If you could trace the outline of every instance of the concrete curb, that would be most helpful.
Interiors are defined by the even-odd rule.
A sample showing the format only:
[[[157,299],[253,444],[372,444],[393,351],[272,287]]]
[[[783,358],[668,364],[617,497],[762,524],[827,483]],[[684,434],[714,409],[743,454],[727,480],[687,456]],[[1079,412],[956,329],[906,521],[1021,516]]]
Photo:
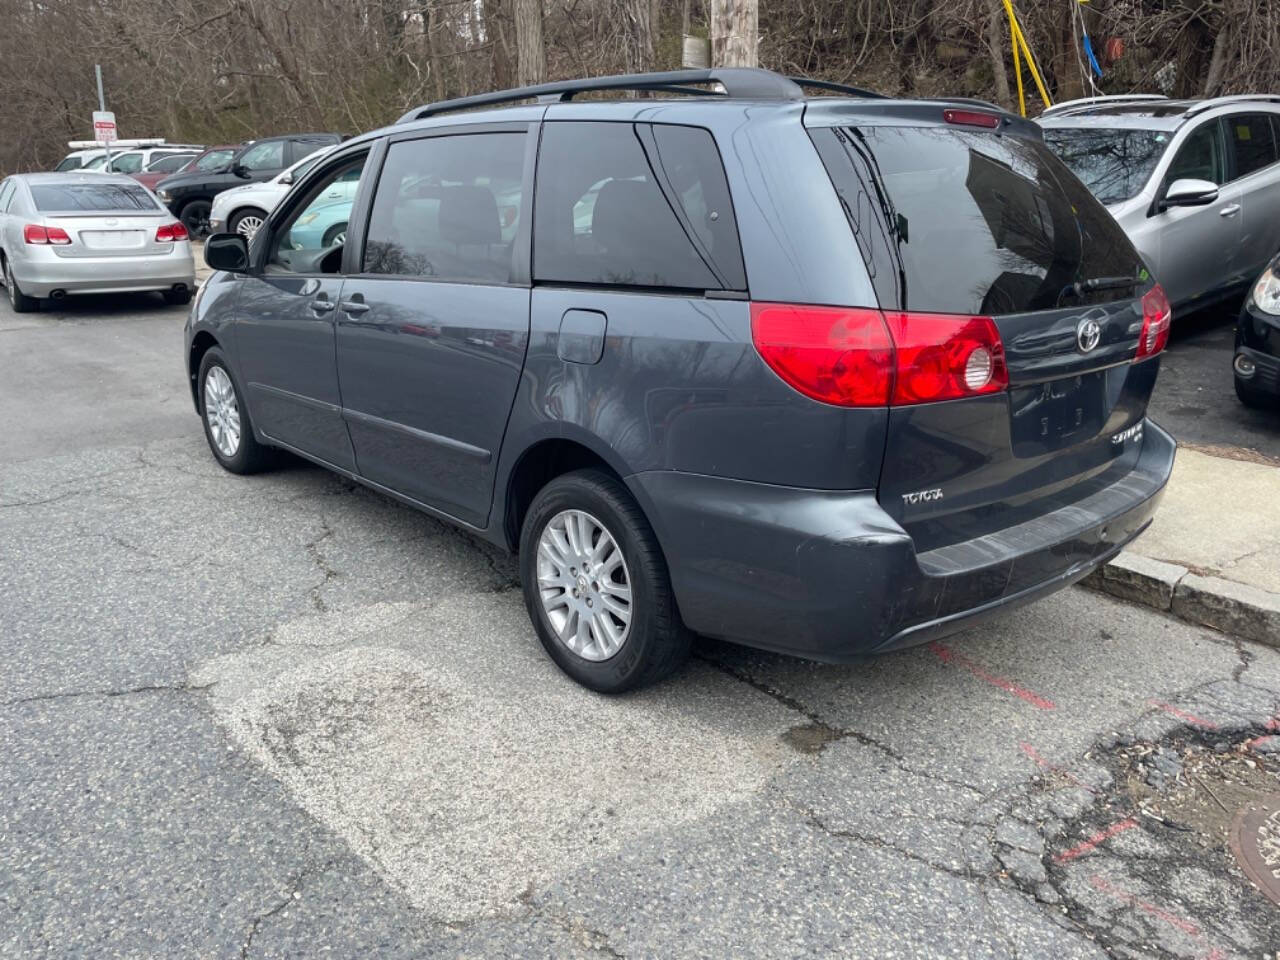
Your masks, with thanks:
[[[1170,613],[1184,620],[1213,628],[1230,635],[1274,646],[1280,646],[1280,594],[1217,577],[1198,575],[1185,567],[1126,552],[1122,553],[1082,581],[1084,585],[1123,599]]]

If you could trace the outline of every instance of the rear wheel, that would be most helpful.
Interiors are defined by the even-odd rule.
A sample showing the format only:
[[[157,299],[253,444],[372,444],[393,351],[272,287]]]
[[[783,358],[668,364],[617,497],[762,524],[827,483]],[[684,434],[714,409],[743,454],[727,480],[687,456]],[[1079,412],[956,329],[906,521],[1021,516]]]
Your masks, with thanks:
[[[266,212],[256,208],[245,208],[232,216],[228,223],[229,230],[242,235],[250,240],[261,226],[266,216]]]
[[[208,232],[208,223],[211,210],[211,202],[204,200],[192,200],[184,205],[180,210],[179,218],[191,237],[196,238],[205,236]]]
[[[691,637],[679,618],[665,560],[649,523],[625,487],[612,476],[597,470],[581,470],[554,479],[538,493],[525,516],[520,543],[520,568],[526,606],[543,646],[558,666],[578,682],[598,692],[617,693],[654,683],[674,671],[687,656]]]
[[[12,270],[7,258],[3,258],[3,273],[7,294],[11,307],[15,313],[35,312],[39,309],[40,303],[38,299],[26,295],[22,293],[13,275]]]
[[[244,405],[220,348],[212,347],[203,355],[198,375],[200,406],[207,441],[214,456],[223,467],[232,473],[247,474],[258,472],[270,466],[273,458],[271,450],[256,441],[247,409]]]

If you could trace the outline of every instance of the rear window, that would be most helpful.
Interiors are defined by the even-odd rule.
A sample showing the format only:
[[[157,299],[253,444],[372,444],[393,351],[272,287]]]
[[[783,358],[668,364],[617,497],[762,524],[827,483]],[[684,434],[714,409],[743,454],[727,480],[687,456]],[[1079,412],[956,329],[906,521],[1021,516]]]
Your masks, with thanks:
[[[135,184],[97,183],[65,183],[61,184],[30,184],[30,190],[37,210],[43,212],[119,212],[123,213],[152,212],[161,209],[143,186]]]
[[[1052,128],[1044,131],[1044,141],[1058,157],[1091,191],[1104,204],[1119,203],[1136,195],[1148,181],[1171,139],[1169,133],[1159,130]]]
[[[549,282],[697,289],[745,289],[745,276],[734,215],[719,153],[709,130],[685,126],[573,121],[545,124],[539,156],[535,202],[534,279]]]
[[[1079,181],[1070,175],[1039,140],[933,127],[872,126],[863,128],[826,128],[810,131],[848,217],[883,308],[981,315],[1002,315],[1080,303],[1071,285],[1087,279],[1145,276],[1141,261],[1116,222]],[[1091,302],[1129,298],[1133,290],[1108,288],[1086,295]]]

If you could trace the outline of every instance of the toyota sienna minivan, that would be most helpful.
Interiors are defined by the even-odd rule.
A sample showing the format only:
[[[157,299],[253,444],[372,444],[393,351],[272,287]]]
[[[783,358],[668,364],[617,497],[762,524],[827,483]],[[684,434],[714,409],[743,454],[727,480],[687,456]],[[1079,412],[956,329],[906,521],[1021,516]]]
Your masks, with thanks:
[[[544,649],[571,677],[598,691],[618,692],[658,680],[680,664],[695,633],[823,661],[845,661],[926,642],[1078,581],[1147,527],[1171,471],[1175,442],[1145,415],[1169,329],[1170,306],[1125,235],[1088,190],[1047,150],[1037,125],[976,101],[898,100],[849,89],[807,99],[806,85],[763,70],[713,69],[548,84],[415,108],[394,125],[344,142],[305,175],[249,242],[234,233],[211,237],[205,256],[218,271],[201,289],[187,327],[185,365],[213,456],[232,473],[258,471],[288,450],[517,553],[527,611]],[[307,226],[335,182],[356,177],[344,237],[329,245]],[[634,99],[583,99],[598,91],[646,93]]]

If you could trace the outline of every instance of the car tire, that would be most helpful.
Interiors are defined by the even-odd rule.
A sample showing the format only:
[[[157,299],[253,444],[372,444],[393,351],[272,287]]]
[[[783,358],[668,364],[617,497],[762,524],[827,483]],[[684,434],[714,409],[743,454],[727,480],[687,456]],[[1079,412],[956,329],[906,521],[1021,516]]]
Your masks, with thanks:
[[[1239,400],[1244,406],[1254,409],[1266,409],[1277,405],[1277,398],[1255,388],[1235,377],[1234,381],[1235,391]]]
[[[40,300],[22,293],[13,275],[7,258],[2,258],[0,262],[3,266],[3,274],[6,291],[12,310],[16,313],[26,313],[39,311],[40,305]]]
[[[172,289],[162,291],[162,294],[167,304],[178,306],[190,304],[192,297],[192,291],[188,288],[184,288],[180,290]]]
[[[243,475],[259,472],[273,465],[275,451],[257,442],[242,394],[221,350],[215,346],[206,351],[200,363],[197,380],[200,413],[207,442],[216,460],[230,472]],[[232,443],[229,432],[233,426],[237,429]]]
[[[601,470],[579,470],[557,477],[540,490],[526,512],[520,539],[520,570],[526,607],[543,647],[559,667],[580,684],[601,693],[619,693],[654,683],[675,671],[688,655],[691,636],[680,619],[665,559],[650,524],[624,484]],[[614,611],[625,608],[625,622]],[[594,570],[581,564],[596,562]],[[621,563],[612,561],[616,550]]]
[[[192,200],[183,205],[178,216],[192,238],[199,238],[208,234],[208,223],[211,210],[211,202],[204,200]]]
[[[267,215],[266,211],[252,207],[239,210],[228,220],[227,228],[230,233],[241,233],[243,227],[245,231],[253,230],[251,232],[243,232],[247,240],[251,240],[253,234],[261,225]]]
[[[345,235],[347,227],[347,222],[331,225],[322,236],[322,249],[327,249],[341,242],[345,243]]]

